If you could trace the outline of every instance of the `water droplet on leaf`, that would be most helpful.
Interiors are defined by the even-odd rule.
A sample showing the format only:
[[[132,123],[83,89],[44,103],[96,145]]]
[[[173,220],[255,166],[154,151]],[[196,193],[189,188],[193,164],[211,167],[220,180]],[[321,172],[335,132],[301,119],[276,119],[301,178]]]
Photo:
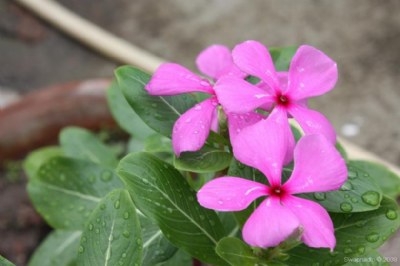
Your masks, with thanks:
[[[379,193],[378,193],[374,191],[369,191],[362,194],[362,198],[363,202],[369,205],[373,206],[377,206],[379,204],[379,200],[380,196]]]
[[[340,209],[344,212],[351,212],[353,208],[351,204],[347,202],[344,202],[340,204]]]

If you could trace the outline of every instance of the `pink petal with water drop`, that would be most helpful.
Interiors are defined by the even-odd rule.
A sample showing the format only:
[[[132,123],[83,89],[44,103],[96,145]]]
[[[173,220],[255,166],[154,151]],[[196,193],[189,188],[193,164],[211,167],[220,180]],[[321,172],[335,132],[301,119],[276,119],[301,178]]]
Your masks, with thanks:
[[[319,134],[315,134],[302,137],[295,148],[294,153],[294,169],[290,178],[284,185],[284,190],[291,194],[315,192],[322,192],[339,189],[347,180],[347,169],[345,161],[332,143],[331,143],[323,136]]]
[[[334,227],[331,219],[329,215],[325,209],[318,204],[312,201],[293,196],[288,196],[283,199],[283,204],[294,213],[300,222],[300,226],[303,230],[302,234],[301,239],[304,243],[310,247],[317,248],[329,248],[332,252],[336,244],[336,241],[334,233]]]
[[[226,46],[220,45],[212,45],[201,52],[196,59],[196,63],[199,70],[203,73],[215,80],[219,78],[224,75],[232,75],[237,76],[243,78],[246,74],[241,71],[233,62],[232,56],[230,50]]]
[[[204,144],[209,134],[215,110],[218,104],[215,97],[212,97],[196,105],[184,113],[175,123],[173,128],[172,139],[173,148],[176,155],[179,156],[181,152],[190,151],[196,151],[200,149]]]
[[[264,248],[273,247],[284,241],[286,239],[299,227],[299,221],[295,214],[289,209],[282,205],[279,198],[269,197],[263,201],[251,215],[244,225],[242,232],[244,241],[252,246]]]
[[[266,91],[253,85],[246,81],[236,77],[230,76],[224,76],[218,80],[214,87],[214,89],[219,101],[223,107],[226,112],[231,113],[246,113],[252,111],[261,106],[268,103],[272,103],[274,100],[272,96]]]
[[[313,47],[306,45],[302,45],[298,49],[291,62],[289,70],[289,86],[287,92],[293,100],[298,100],[321,95],[331,90],[335,86],[338,76],[337,66],[335,62],[321,51]]]
[[[244,72],[250,75],[255,76],[259,78],[269,85],[270,87],[276,91],[280,91],[279,80],[270,54],[267,48],[262,44],[258,42],[250,40],[237,45],[233,50],[232,54],[235,64]]]
[[[258,122],[262,119],[266,117],[262,115],[255,112],[250,112],[248,113],[241,114],[229,113],[227,114],[229,131],[229,134],[232,145],[234,145],[234,141],[237,135],[245,128],[249,126],[253,125]]]
[[[309,109],[303,105],[296,104],[292,104],[288,109],[288,111],[299,124],[303,130],[305,134],[321,134],[325,136],[332,144],[336,143],[336,135],[335,130],[332,125],[326,117],[320,113],[311,109]]]
[[[213,88],[209,81],[203,79],[189,70],[177,64],[171,63],[165,63],[160,65],[145,88],[151,95],[175,95],[184,93],[197,92],[202,92],[210,94],[214,94]]]
[[[281,181],[281,175],[283,162],[287,151],[287,140],[289,132],[287,132],[287,116],[285,111],[277,108],[275,108],[268,118],[245,128],[238,134],[234,140],[233,151],[236,158],[243,163],[250,166],[259,169],[267,177],[270,184],[272,185],[280,185]]]
[[[231,177],[228,176],[217,178],[208,182],[198,191],[197,196],[199,203],[204,207],[220,211],[239,211],[246,208],[256,199],[262,196],[266,196],[267,194],[268,187],[260,183],[236,177]]]

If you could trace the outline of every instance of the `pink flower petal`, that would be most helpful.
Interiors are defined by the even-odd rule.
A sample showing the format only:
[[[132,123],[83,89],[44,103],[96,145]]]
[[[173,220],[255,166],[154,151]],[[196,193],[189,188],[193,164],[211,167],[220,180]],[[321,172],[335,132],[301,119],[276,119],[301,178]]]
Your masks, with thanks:
[[[331,90],[336,83],[338,76],[337,66],[335,62],[321,51],[306,45],[304,45],[299,47],[291,62],[289,70],[289,84],[288,93],[292,99],[297,100],[321,95]]]
[[[215,132],[218,132],[219,128],[219,112],[218,108],[215,108],[212,119],[211,126],[211,130]]]
[[[217,106],[217,102],[214,96],[196,105],[192,108],[185,112],[175,123],[173,128],[172,141],[174,151],[177,156],[179,156],[181,152],[190,151],[196,151],[200,149],[204,144],[209,134],[210,129],[212,122],[214,111]]]
[[[240,161],[245,164],[258,169],[267,177],[270,184],[273,185],[280,185],[281,181],[281,176],[282,166],[287,150],[287,128],[287,116],[285,111],[277,108],[276,107],[266,120],[262,120],[254,125],[246,127],[236,137],[234,141],[233,150],[235,157]]]
[[[286,131],[288,132],[287,137],[288,135],[287,148],[287,149],[283,163],[283,165],[287,165],[292,162],[293,158],[293,152],[296,144],[294,136],[289,124],[287,121],[287,127]]]
[[[240,77],[245,77],[246,74],[241,71],[233,62],[232,56],[230,50],[226,46],[220,45],[212,45],[207,48],[200,53],[197,58],[196,61],[197,66],[200,71],[215,80],[219,78],[224,75],[232,75]]]
[[[214,94],[212,86],[208,80],[203,79],[189,70],[177,64],[171,63],[165,63],[160,65],[145,88],[151,95],[175,95],[184,93],[197,92],[204,92],[210,94]]]
[[[336,244],[336,241],[334,233],[334,229],[332,221],[329,215],[325,209],[318,204],[312,201],[292,196],[286,196],[283,201],[284,206],[291,210],[295,214],[299,221],[300,225],[303,229],[303,233],[301,238],[303,242],[307,245],[311,247],[318,248],[330,248],[332,252]]]
[[[216,93],[219,101],[224,108],[226,112],[231,113],[246,113],[252,111],[257,108],[267,103],[272,103],[274,99],[268,92],[255,86],[251,84],[246,81],[236,77],[230,76],[224,76],[218,80],[214,87]]]
[[[314,192],[322,192],[339,189],[347,179],[347,170],[345,161],[335,147],[323,136],[319,134],[315,134],[302,137],[299,141],[294,151],[294,169],[292,174],[288,181],[284,185],[284,190],[291,194]]]
[[[207,183],[198,191],[197,196],[199,203],[204,207],[220,211],[239,211],[246,208],[256,199],[262,196],[266,196],[267,194],[268,187],[260,183],[240,178],[227,176],[227,177],[217,178]]]
[[[254,124],[258,122],[265,117],[255,112],[250,112],[248,113],[240,114],[228,113],[227,116],[228,120],[229,134],[231,142],[234,146],[234,140],[239,133],[245,128]]]
[[[280,91],[279,82],[272,59],[267,47],[260,43],[255,41],[247,41],[237,45],[234,49],[232,53],[233,59],[235,63],[241,70],[250,75],[255,76],[261,79],[276,91]]]
[[[299,124],[303,130],[305,134],[321,134],[325,136],[332,144],[336,143],[336,135],[335,130],[332,125],[326,117],[320,113],[316,111],[307,108],[299,104],[294,104],[289,107],[288,111],[294,118]]]
[[[243,238],[249,245],[264,248],[276,246],[290,236],[299,225],[299,221],[295,215],[287,208],[280,203],[279,198],[269,197],[261,203],[249,218],[245,224],[242,231],[243,233]]]

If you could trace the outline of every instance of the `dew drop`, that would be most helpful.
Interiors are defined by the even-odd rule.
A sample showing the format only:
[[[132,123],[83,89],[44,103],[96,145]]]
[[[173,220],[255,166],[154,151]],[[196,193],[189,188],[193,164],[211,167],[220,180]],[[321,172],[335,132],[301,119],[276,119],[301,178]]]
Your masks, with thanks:
[[[379,203],[379,193],[378,193],[374,191],[369,191],[362,194],[362,197],[361,197],[364,203],[365,203],[372,206],[377,206]]]
[[[90,223],[88,227],[89,230],[92,231],[94,227],[92,223]]]
[[[142,242],[143,241],[139,238],[138,239],[137,237],[136,242],[139,246]]]
[[[200,83],[200,85],[206,87],[210,86],[210,83],[208,81],[204,80],[203,79]]]
[[[356,225],[355,223],[356,227],[360,227],[359,228],[364,226],[367,222],[366,220],[362,220],[357,222],[356,221]]]
[[[125,231],[121,234],[126,238],[129,238],[130,234],[130,232],[129,231]]]
[[[386,217],[391,220],[395,220],[397,218],[397,214],[396,211],[392,210],[388,210],[386,213]]]
[[[95,231],[96,234],[99,234],[100,232],[100,230],[96,228]]]
[[[87,241],[86,237],[82,237],[82,243],[86,243]]]
[[[344,183],[340,188],[340,191],[346,191],[353,190],[353,185],[349,182]]]
[[[191,118],[187,118],[185,121],[185,123],[189,123],[193,120]]]
[[[196,130],[192,133],[197,134],[200,132]]]
[[[124,253],[122,254],[122,258],[124,258],[128,255],[125,253]]]
[[[351,212],[353,208],[351,204],[347,202],[344,202],[340,204],[340,209],[344,212]]]
[[[366,240],[369,242],[373,243],[378,241],[379,237],[379,234],[374,232],[372,233],[371,233],[366,236]]]
[[[125,211],[127,212],[124,212],[123,217],[126,221],[128,219],[130,215],[129,216],[129,212]]]
[[[358,253],[360,254],[364,254],[365,252],[365,247],[363,246],[359,246],[357,249]]]
[[[194,108],[194,110],[197,110],[198,111],[202,109],[202,106],[200,104],[196,104]]]
[[[120,207],[120,202],[118,199],[116,202],[115,200],[114,207],[115,209],[119,209]]]
[[[223,201],[222,200],[218,200],[218,204],[222,205],[223,203]]]
[[[101,204],[100,207],[101,210],[105,210],[106,209],[106,205],[105,204]]]
[[[101,175],[101,180],[105,182],[108,182],[112,180],[113,175],[111,171],[109,170],[104,170]]]
[[[350,179],[354,179],[358,177],[358,173],[354,170],[352,169],[348,169],[348,176]]]
[[[322,201],[326,199],[326,193],[322,192],[317,192],[313,194],[314,198],[319,201]]]
[[[348,247],[347,246],[344,250],[344,254],[348,255],[349,254],[353,253],[353,249]]]
[[[358,199],[354,197],[352,197],[351,200],[352,203],[358,203]]]
[[[96,178],[96,176],[95,175],[91,175],[91,177],[90,175],[88,179],[89,183],[93,184],[94,182],[95,184]]]
[[[84,248],[81,244],[81,246],[79,246],[78,251],[79,253],[83,253],[84,252]]]

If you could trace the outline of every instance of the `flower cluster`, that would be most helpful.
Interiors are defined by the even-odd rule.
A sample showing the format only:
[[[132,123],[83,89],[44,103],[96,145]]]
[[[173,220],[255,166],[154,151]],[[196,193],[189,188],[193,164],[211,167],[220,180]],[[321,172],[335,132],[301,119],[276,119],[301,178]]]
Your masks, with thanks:
[[[289,72],[276,72],[269,50],[257,41],[247,41],[236,46],[232,52],[224,46],[216,45],[209,47],[199,55],[196,62],[199,70],[213,79],[205,79],[177,64],[167,63],[160,66],[145,89],[152,95],[174,95],[184,93],[199,92],[209,94],[209,98],[197,104],[181,116],[174,125],[172,137],[173,147],[177,157],[183,152],[199,150],[204,144],[211,130],[218,131],[218,110],[221,105],[228,119],[229,134],[235,158],[245,164],[261,171],[266,176],[266,185],[242,178],[227,176],[217,178],[204,185],[197,194],[201,206],[219,211],[238,211],[246,209],[253,201],[260,197],[266,197],[248,219],[242,230],[244,240],[250,245],[265,248],[278,245],[298,229],[302,232],[301,239],[307,246],[334,249],[336,241],[332,222],[326,210],[318,204],[294,195],[303,193],[331,191],[340,188],[347,179],[347,170],[345,162],[335,147],[336,135],[332,126],[322,114],[307,107],[307,99],[324,94],[333,88],[338,77],[336,63],[322,52],[310,46],[304,45],[299,47],[291,62]],[[287,118],[294,118],[306,134],[296,143]],[[283,166],[294,161],[293,171],[289,179],[283,184],[281,179]],[[256,77],[259,81],[255,84],[248,82],[246,77]]]

